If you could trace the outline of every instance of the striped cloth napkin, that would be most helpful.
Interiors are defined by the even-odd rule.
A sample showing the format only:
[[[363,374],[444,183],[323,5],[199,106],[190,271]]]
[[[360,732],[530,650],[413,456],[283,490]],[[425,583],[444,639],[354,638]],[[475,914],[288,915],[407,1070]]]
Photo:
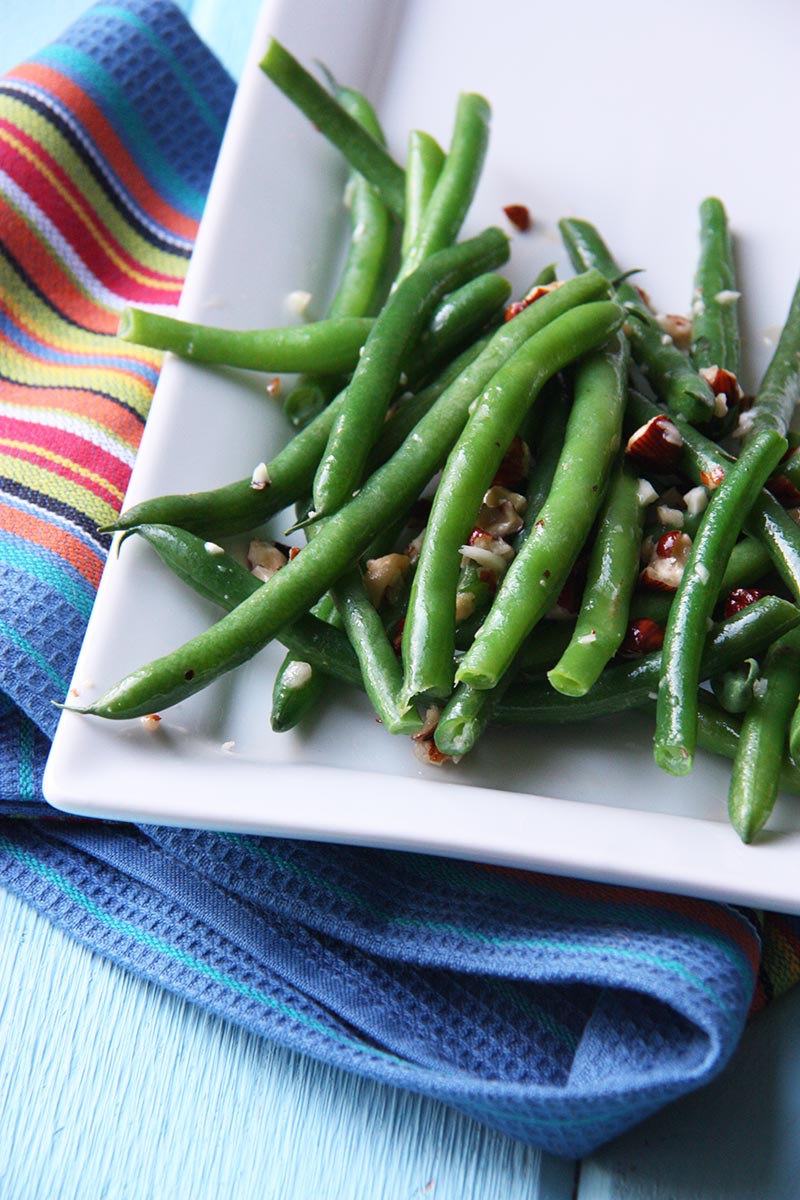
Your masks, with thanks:
[[[234,87],[175,7],[161,0],[111,0],[92,9],[54,44],[0,81],[0,858],[3,883],[75,936],[119,963],[244,1026],[346,1069],[438,1098],[507,1133],[564,1156],[580,1156],[721,1071],[737,1044],[749,1014],[795,982],[799,972],[799,922],[698,901],[420,856],[260,838],[60,819],[42,803],[40,779],[54,726],[53,693],[65,693],[109,543],[98,532],[122,501],[160,364],[157,354],[115,342],[116,312],[125,301],[172,303],[178,298]]]

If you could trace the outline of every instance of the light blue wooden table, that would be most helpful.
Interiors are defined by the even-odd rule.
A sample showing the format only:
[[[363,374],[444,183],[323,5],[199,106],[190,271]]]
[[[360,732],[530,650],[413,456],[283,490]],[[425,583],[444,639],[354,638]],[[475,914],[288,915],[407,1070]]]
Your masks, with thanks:
[[[669,1109],[581,1165],[554,1160],[489,1131],[443,1106],[345,1076],[250,1036],[129,975],[66,937],[0,888],[0,1200],[285,1200],[601,1200],[798,1200],[800,1189],[800,993],[787,997],[751,1027],[732,1066],[717,1083]],[[81,12],[85,0],[5,0],[0,17],[0,72],[35,50]],[[239,71],[259,0],[183,0],[195,25],[235,75]]]

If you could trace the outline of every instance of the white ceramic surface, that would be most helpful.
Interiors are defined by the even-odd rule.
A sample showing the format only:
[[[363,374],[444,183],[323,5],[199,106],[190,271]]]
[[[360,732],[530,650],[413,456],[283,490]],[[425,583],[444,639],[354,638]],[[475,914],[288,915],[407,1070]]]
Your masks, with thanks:
[[[235,105],[182,302],[184,315],[241,328],[287,322],[287,293],[307,289],[321,311],[336,274],[344,232],[339,159],[257,70],[270,31],[306,62],[322,58],[340,79],[365,88],[378,103],[392,152],[402,160],[409,128],[426,127],[446,145],[458,90],[481,90],[493,101],[493,137],[485,174],[466,232],[503,221],[504,204],[526,203],[535,220],[532,233],[514,236],[510,277],[519,290],[550,260],[567,269],[554,224],[560,215],[584,216],[600,225],[623,267],[647,266],[643,283],[661,309],[686,312],[696,252],[697,204],[708,193],[724,197],[737,235],[747,350],[746,385],[756,382],[789,303],[800,257],[796,221],[797,171],[792,130],[796,17],[791,3],[762,6],[676,0],[668,9],[622,0],[612,9],[584,1],[489,6],[484,0],[296,0],[292,3],[266,3]],[[301,731],[278,736],[268,730],[272,676],[283,652],[272,646],[244,668],[166,714],[155,736],[137,722],[111,723],[64,714],[44,781],[49,802],[75,813],[418,849],[800,910],[800,805],[782,799],[761,845],[743,848],[725,822],[728,765],[703,757],[689,779],[673,780],[652,765],[649,722],[637,714],[587,727],[493,733],[458,767],[422,768],[404,740],[392,739],[376,724],[362,698],[345,689]],[[263,397],[263,380],[210,372],[170,359],[164,367],[127,502],[164,492],[210,487],[245,475],[287,436],[282,419]],[[205,627],[215,614],[174,580],[145,547],[130,539],[118,561],[109,561],[73,683],[85,698]]]

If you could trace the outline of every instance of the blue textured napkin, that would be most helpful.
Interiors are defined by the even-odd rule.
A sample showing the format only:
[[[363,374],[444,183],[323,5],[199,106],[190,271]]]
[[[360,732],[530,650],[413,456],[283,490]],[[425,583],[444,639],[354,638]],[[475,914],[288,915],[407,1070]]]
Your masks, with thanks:
[[[232,94],[230,81],[175,8],[159,0],[126,0],[97,6],[55,44],[0,82],[0,780],[2,881],[66,930],[115,961],[238,1024],[348,1070],[434,1096],[507,1133],[563,1155],[581,1155],[721,1071],[737,1043],[749,1012],[797,975],[797,923],[702,902],[421,856],[279,840],[58,819],[41,801],[41,777],[55,718],[49,702],[55,686],[66,688],[108,544],[96,530],[120,504],[158,368],[153,355],[114,343],[115,312],[125,300],[177,297]]]

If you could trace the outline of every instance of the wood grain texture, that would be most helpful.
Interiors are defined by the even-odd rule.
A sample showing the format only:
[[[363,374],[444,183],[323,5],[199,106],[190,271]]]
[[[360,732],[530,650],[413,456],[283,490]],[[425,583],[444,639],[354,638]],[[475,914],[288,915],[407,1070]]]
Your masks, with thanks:
[[[3,1200],[192,1200],[415,1200],[570,1200],[573,1165],[549,1159],[437,1103],[345,1075],[249,1035],[132,976],[67,937],[15,897],[0,891],[0,1191]]]
[[[796,990],[784,997],[752,1024],[727,1070],[708,1087],[680,1101],[583,1163],[576,1200],[797,1200],[800,1188],[800,994]]]

